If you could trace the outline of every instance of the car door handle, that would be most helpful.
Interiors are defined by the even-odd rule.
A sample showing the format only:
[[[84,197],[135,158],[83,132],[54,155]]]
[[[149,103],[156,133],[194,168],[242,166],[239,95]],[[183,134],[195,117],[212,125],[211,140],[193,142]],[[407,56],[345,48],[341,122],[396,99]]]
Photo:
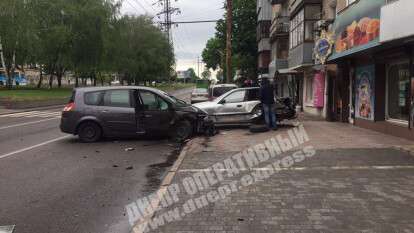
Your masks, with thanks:
[[[110,111],[108,110],[103,110],[100,112],[104,113],[108,113]]]
[[[144,117],[147,118],[151,118],[152,116],[153,115],[145,114],[144,113]]]
[[[237,105],[238,108],[242,107],[242,105]]]

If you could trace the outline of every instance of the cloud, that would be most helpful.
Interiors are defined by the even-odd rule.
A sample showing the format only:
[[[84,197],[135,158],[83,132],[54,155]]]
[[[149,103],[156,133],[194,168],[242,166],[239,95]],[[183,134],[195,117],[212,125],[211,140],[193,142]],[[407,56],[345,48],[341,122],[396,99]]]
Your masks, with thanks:
[[[176,57],[177,69],[180,67],[182,69],[196,66],[197,56],[201,56],[202,50],[203,50],[208,39],[214,36],[215,30],[215,23],[201,23],[197,24],[181,24],[177,26],[173,26],[172,31]],[[224,13],[223,4],[223,0],[179,0],[176,2],[172,0],[173,7],[178,7],[181,11],[181,15],[174,15],[172,18],[173,21],[186,21],[209,20],[221,19]],[[153,15],[155,10],[162,10],[160,6],[150,6],[151,0],[138,0],[146,10],[145,12],[134,0],[125,0],[122,9],[122,13],[127,14],[145,14],[146,11]],[[195,62],[190,62],[192,60]]]

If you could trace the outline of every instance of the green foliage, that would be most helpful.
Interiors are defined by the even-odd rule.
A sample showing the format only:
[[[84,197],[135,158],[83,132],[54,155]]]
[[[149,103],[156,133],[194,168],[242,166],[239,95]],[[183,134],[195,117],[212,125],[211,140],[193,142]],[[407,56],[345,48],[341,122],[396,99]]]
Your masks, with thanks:
[[[208,80],[211,78],[211,72],[208,70],[204,70],[206,71],[203,71],[201,75],[203,79]]]
[[[193,68],[189,68],[187,71],[189,74],[189,76],[192,82],[197,82],[195,81],[199,80],[199,77],[197,77],[197,74],[196,74],[194,69]]]
[[[257,73],[257,52],[256,29],[257,24],[256,5],[256,1],[248,0],[233,0],[233,18],[232,47],[233,57],[232,61],[233,67],[233,74],[237,70],[241,70],[241,73],[244,78],[255,78]],[[216,35],[208,41],[202,55],[203,61],[207,64],[207,68],[211,68],[215,70],[219,68],[226,70],[225,64],[226,46],[226,15],[224,15],[224,20],[217,21],[216,28]]]
[[[72,89],[67,88],[55,89],[41,89],[21,88],[15,88],[17,89],[6,90],[0,89],[0,100],[19,101],[37,101],[55,99],[68,99],[72,93]]]
[[[3,46],[5,66],[7,73],[12,73],[14,69],[27,64],[39,64],[44,75],[50,75],[50,86],[54,77],[60,79],[66,71],[70,71],[76,76],[76,80],[89,78],[96,81],[109,82],[108,78],[115,74],[129,83],[144,81],[160,81],[169,79],[174,61],[174,56],[172,47],[163,33],[155,26],[151,19],[145,16],[122,16],[119,11],[122,2],[117,0],[0,0],[0,42]]]

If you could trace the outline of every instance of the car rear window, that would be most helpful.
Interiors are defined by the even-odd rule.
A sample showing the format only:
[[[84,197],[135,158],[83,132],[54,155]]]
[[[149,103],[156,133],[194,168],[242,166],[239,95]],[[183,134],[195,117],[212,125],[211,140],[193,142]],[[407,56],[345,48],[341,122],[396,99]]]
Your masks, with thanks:
[[[87,105],[89,105],[96,106],[101,105],[102,101],[102,97],[103,93],[102,91],[97,91],[99,92],[91,92],[85,93],[84,99],[84,103]]]
[[[218,97],[236,88],[237,87],[214,87],[213,90],[212,96],[214,97]]]
[[[194,91],[194,92],[198,94],[204,94],[208,93],[207,89],[199,88]]]

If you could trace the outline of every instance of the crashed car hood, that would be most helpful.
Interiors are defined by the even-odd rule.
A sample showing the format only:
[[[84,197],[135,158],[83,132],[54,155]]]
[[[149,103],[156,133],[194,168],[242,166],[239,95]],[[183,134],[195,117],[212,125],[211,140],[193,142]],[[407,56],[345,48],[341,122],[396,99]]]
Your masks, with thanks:
[[[203,110],[202,110],[199,108],[194,106],[188,105],[186,106],[182,106],[176,107],[176,110],[184,112],[196,113],[199,114],[208,114]]]
[[[214,107],[218,104],[212,101],[206,101],[208,102],[196,103],[198,104],[193,104],[193,106],[198,108],[203,109]]]

